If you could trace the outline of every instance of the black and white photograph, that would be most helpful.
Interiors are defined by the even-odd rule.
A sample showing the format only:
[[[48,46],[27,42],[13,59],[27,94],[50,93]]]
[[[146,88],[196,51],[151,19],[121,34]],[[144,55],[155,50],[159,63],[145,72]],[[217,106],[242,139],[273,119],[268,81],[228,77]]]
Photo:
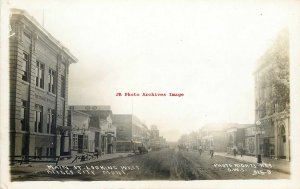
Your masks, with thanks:
[[[298,1],[250,1],[240,2],[231,0],[217,1],[170,0],[154,1],[64,0],[1,0],[1,140],[2,172],[1,187],[8,188],[36,187],[35,184],[53,188],[55,181],[62,181],[69,186],[85,186],[109,188],[220,188],[230,183],[229,187],[242,187],[267,188],[269,183],[276,188],[299,188],[293,181],[298,168],[299,153],[297,149],[298,134],[300,86],[297,81],[299,73],[299,49],[295,41],[300,40],[299,25]]]

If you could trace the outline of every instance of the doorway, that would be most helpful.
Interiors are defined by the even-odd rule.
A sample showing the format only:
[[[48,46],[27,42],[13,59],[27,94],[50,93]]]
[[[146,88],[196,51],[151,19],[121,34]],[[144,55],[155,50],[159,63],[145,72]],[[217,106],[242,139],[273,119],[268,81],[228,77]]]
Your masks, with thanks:
[[[83,135],[78,135],[78,153],[83,153]]]
[[[282,125],[279,130],[279,139],[278,137],[279,143],[279,157],[283,159],[286,159],[286,151],[287,153],[286,144],[286,131],[284,125]]]

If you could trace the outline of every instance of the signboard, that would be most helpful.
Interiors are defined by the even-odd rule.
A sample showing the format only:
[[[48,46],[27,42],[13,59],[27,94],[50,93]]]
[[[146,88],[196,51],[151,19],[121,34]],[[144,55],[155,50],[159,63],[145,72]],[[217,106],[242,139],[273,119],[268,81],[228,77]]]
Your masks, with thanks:
[[[75,106],[69,106],[69,109],[72,110],[78,110],[87,111],[98,110],[107,111],[111,110],[110,106],[108,105],[97,106],[87,105],[77,105]]]

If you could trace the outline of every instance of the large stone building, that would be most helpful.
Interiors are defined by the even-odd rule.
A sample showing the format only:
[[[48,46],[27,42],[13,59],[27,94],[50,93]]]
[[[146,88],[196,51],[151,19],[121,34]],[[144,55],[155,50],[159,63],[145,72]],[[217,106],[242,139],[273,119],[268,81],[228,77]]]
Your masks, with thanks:
[[[259,137],[259,146],[260,152],[263,156],[270,157],[275,156],[275,158],[281,158],[290,160],[290,106],[289,108],[290,101],[289,92],[290,94],[289,73],[289,42],[288,31],[284,30],[279,35],[276,41],[261,58],[258,62],[256,70],[254,74],[255,76],[255,101],[256,111],[255,118],[256,123],[261,123],[257,125],[262,131]]]
[[[90,122],[88,128],[88,130],[85,130],[85,134],[87,138],[86,140],[94,140],[94,144],[92,141],[91,143],[93,147],[92,146],[91,152],[95,149],[99,149],[102,153],[106,154],[106,153],[110,154],[116,152],[116,128],[113,124],[112,119],[112,111],[110,107],[111,106],[101,106],[79,105],[73,105],[75,106],[70,106],[69,108],[71,112],[76,111],[82,112],[86,114],[90,115]],[[78,128],[76,128],[76,125],[72,125],[72,132],[75,133],[77,132]],[[76,140],[76,138],[73,138],[72,141]]]
[[[10,19],[11,32],[9,42],[9,50],[10,92],[10,154],[12,157],[24,155],[27,156],[57,156],[70,154],[70,128],[67,124],[68,86],[68,82],[69,68],[70,64],[77,62],[77,59],[57,40],[48,32],[32,17],[27,12],[17,9],[11,9],[12,15]]]

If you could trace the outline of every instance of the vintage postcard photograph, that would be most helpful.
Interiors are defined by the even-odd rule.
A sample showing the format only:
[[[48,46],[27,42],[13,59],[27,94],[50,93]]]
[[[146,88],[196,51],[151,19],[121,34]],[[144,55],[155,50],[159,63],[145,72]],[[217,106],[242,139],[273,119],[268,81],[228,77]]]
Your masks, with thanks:
[[[65,186],[136,188],[220,188],[229,183],[231,187],[265,188],[269,186],[291,188],[298,188],[293,181],[298,170],[297,134],[297,103],[300,87],[295,78],[299,73],[297,42],[299,15],[295,9],[300,5],[295,1],[282,2],[276,1],[172,1],[137,1],[49,0],[45,1],[27,0],[8,0],[1,3],[1,80],[1,137],[2,174],[1,185],[5,188],[53,187],[61,180]]]

